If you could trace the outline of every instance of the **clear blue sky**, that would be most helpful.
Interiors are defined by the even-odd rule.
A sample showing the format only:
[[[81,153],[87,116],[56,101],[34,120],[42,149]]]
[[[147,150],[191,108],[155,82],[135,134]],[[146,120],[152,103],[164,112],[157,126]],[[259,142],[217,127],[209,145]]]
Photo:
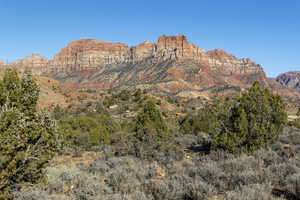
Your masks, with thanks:
[[[207,50],[221,48],[239,57],[248,57],[255,61],[263,66],[268,75],[272,77],[289,70],[300,70],[300,0],[187,0],[183,1],[171,0],[107,0],[103,1],[99,0],[0,0],[0,59],[11,61],[35,53],[51,58],[63,48],[68,42],[82,38],[92,38],[114,42],[123,42],[129,45],[135,45],[145,40],[156,41],[159,35],[165,34],[169,35],[186,34],[190,41]]]

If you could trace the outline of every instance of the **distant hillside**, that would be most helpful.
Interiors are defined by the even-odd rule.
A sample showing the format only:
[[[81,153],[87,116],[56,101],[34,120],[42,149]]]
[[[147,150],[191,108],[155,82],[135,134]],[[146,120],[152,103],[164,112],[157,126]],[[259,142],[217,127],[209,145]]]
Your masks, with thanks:
[[[276,81],[283,85],[287,87],[295,90],[299,92],[300,92],[300,71],[293,71],[291,72],[287,72],[279,75],[276,79]]]

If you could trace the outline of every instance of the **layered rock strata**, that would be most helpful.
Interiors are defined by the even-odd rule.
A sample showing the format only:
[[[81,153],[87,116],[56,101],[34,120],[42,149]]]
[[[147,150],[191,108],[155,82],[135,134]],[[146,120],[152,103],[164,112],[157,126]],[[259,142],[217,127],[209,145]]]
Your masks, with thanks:
[[[161,36],[157,43],[145,42],[137,46],[131,48],[124,44],[120,43],[109,43],[96,40],[84,39],[70,43],[68,47],[64,48],[60,53],[55,56],[48,69],[52,72],[62,71],[67,72],[76,70],[95,69],[100,68],[105,65],[118,64],[138,63],[148,58],[155,58],[158,62],[168,60],[192,60],[198,63],[209,65],[212,70],[218,70],[229,73],[257,73],[262,71],[261,67],[248,59],[238,59],[231,55],[221,50],[215,50],[206,52],[202,49],[191,43],[187,39],[184,35],[179,35],[177,36]]]
[[[259,80],[268,86],[269,83],[262,67],[249,59],[240,59],[220,49],[207,51],[188,41],[185,35],[169,36],[164,35],[159,37],[158,42],[144,42],[132,47],[122,43],[112,43],[99,40],[89,39],[83,39],[69,43],[69,45],[63,49],[50,60],[35,54],[24,59],[9,64],[9,66],[17,68],[19,71],[23,71],[27,68],[31,68],[34,74],[48,76],[64,82],[67,86],[71,87],[87,89],[91,88],[100,89],[118,89],[124,87],[133,87],[148,88],[158,92],[178,94],[184,91],[195,91],[200,92],[210,88],[229,85],[237,86],[243,88],[249,87],[255,80]]]
[[[219,49],[210,51],[206,51],[189,42],[185,35],[169,36],[164,35],[159,37],[158,42],[154,43],[150,42],[143,42],[137,46],[131,47],[121,43],[111,43],[103,41],[90,39],[82,39],[77,41],[71,42],[68,46],[64,48],[50,61],[38,55],[33,55],[11,64],[20,69],[27,67],[32,68],[33,72],[38,74],[45,73],[66,72],[70,72],[95,69],[96,70],[109,65],[134,64],[144,61],[146,59],[151,59],[155,62],[160,62],[168,60],[182,61],[183,60],[191,60],[196,63],[207,66],[212,70],[214,70],[229,74],[243,74],[262,73],[263,71],[260,65],[257,64],[248,59],[239,59],[231,55],[224,51]]]
[[[40,75],[48,71],[48,69],[50,62],[47,58],[43,57],[38,54],[32,54],[32,55],[27,57],[23,59],[21,59],[7,65],[8,68],[8,66],[16,68],[17,70],[22,72],[23,71],[27,68],[32,70],[33,73],[37,75]]]
[[[290,72],[287,72],[279,75],[276,79],[276,81],[280,83],[280,84],[292,89],[296,90],[296,91],[300,92],[300,71],[294,71]]]

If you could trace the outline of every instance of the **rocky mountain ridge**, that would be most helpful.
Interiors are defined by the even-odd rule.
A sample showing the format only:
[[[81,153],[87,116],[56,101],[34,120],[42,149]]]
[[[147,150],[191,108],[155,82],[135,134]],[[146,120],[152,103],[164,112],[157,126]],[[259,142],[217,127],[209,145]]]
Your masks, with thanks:
[[[246,58],[240,59],[220,49],[207,51],[188,41],[187,37],[183,35],[171,36],[161,35],[157,42],[143,42],[136,46],[131,47],[122,43],[112,43],[99,40],[89,39],[83,39],[69,43],[69,45],[57,53],[51,61],[39,55],[35,54],[18,61],[6,65],[0,62],[0,68],[13,67],[22,72],[26,68],[31,68],[34,74],[51,77],[65,83],[68,87],[88,89],[115,89],[133,87],[146,88],[158,92],[186,95],[199,96],[204,92],[218,91],[217,87],[226,88],[231,88],[229,86],[244,88],[249,87],[255,80],[259,80],[265,85],[274,88],[281,93],[289,93],[290,96],[295,94],[291,91],[286,92],[285,88],[274,81],[267,78],[263,69],[260,65]]]
[[[55,56],[53,60],[48,60],[45,58],[36,54],[27,57],[24,59],[9,64],[19,69],[27,67],[31,68],[34,73],[38,74],[58,72],[70,72],[94,69],[101,69],[103,66],[115,64],[135,64],[149,58],[156,59],[157,62],[169,60],[192,60],[197,63],[209,65],[212,70],[217,70],[231,74],[232,73],[258,73],[263,72],[262,68],[257,64],[248,59],[239,59],[220,49],[210,51],[206,51],[189,42],[185,35],[169,36],[164,35],[159,37],[158,42],[154,43],[150,42],[144,42],[139,44],[138,46],[130,47],[122,43],[112,43],[99,40],[89,39],[82,39],[77,41],[71,42],[68,46],[64,48]]]
[[[283,73],[276,77],[276,81],[283,85],[287,87],[295,90],[299,92],[300,92],[300,71],[293,71],[289,72]]]

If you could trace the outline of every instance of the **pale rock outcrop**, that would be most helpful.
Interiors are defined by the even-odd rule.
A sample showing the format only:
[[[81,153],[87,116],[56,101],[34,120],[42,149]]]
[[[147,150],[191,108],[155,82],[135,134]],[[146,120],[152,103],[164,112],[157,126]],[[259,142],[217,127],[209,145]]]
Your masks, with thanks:
[[[1,60],[0,61],[0,71],[1,71],[5,70],[6,66],[6,65],[5,61]]]
[[[300,92],[300,71],[294,71],[290,72],[287,72],[279,75],[276,79],[276,81],[280,83],[280,84],[289,88],[294,89],[299,92]]]
[[[70,43],[67,47],[63,48],[61,52],[57,54],[51,62],[48,67],[48,72],[63,72],[78,71],[88,69],[93,69],[97,68],[102,65],[123,63],[128,61],[128,55],[129,48],[127,45],[120,43],[111,43],[98,40],[88,39],[83,39]]]
[[[5,64],[6,63],[2,60],[0,60],[0,66],[4,66]]]
[[[15,68],[19,71],[22,72],[27,68],[32,70],[33,73],[37,75],[40,75],[46,71],[47,71],[49,65],[49,61],[47,58],[43,57],[38,54],[32,54],[32,55],[20,60],[18,60],[12,63],[8,64],[8,66]]]

